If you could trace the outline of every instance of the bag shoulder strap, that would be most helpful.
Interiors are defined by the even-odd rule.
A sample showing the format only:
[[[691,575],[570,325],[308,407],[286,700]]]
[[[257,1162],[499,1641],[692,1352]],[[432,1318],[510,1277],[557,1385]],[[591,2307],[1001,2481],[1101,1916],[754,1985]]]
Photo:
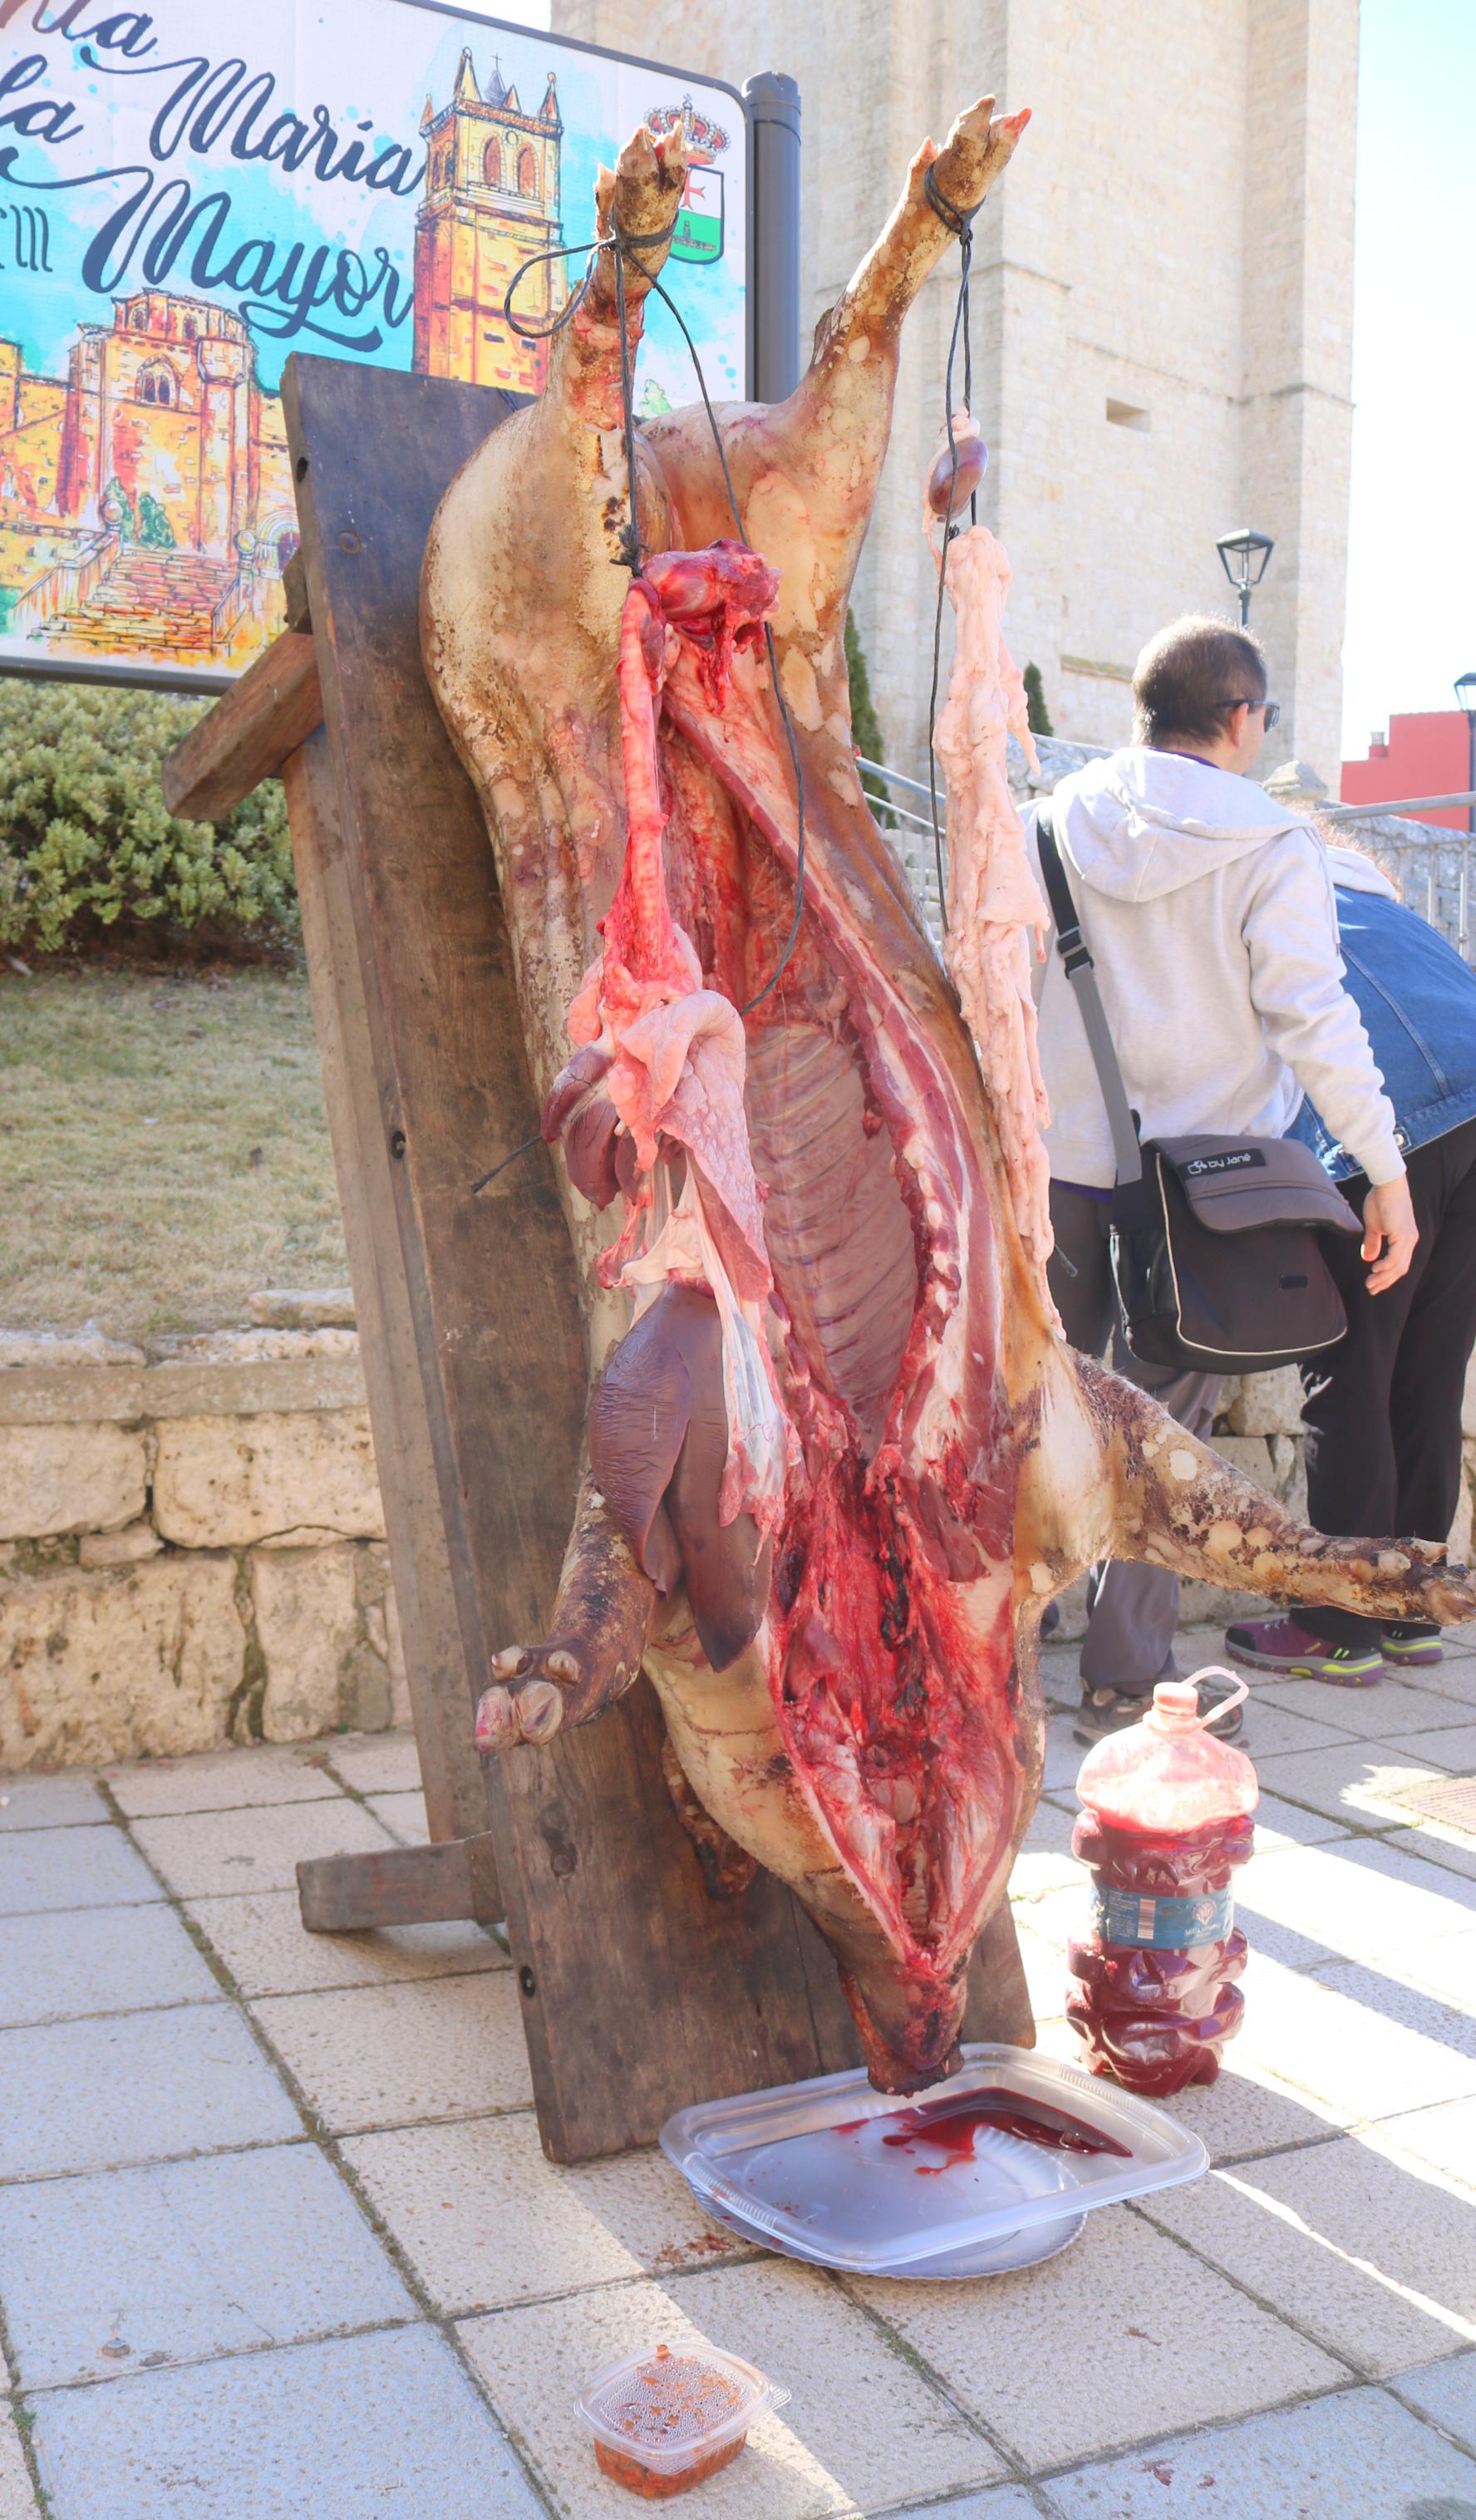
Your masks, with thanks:
[[[1137,1183],[1143,1176],[1140,1141],[1095,974],[1095,967],[1071,894],[1055,833],[1051,804],[1044,802],[1037,808],[1036,842],[1055,929],[1055,944],[1076,997],[1106,1109],[1119,1184]]]

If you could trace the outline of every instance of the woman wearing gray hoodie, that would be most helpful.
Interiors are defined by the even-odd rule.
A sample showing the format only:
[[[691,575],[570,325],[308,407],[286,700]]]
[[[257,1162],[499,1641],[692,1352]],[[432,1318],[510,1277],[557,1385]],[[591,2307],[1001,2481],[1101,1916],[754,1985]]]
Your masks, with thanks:
[[[1141,654],[1134,676],[1135,743],[1061,782],[1051,799],[1055,833],[1132,1105],[1145,1139],[1209,1131],[1282,1136],[1309,1096],[1368,1180],[1364,1244],[1371,1292],[1392,1284],[1408,1270],[1417,1236],[1392,1109],[1356,1006],[1344,987],[1333,894],[1322,847],[1309,820],[1276,804],[1247,776],[1276,716],[1260,649],[1249,635],[1212,617],[1187,616],[1159,634]],[[1039,1003],[1041,1060],[1052,1117],[1045,1138],[1051,1171],[1052,1290],[1072,1344],[1099,1354],[1111,1337],[1114,1365],[1198,1435],[1211,1431],[1219,1377],[1142,1365],[1126,1347],[1108,1261],[1108,1204],[1115,1172],[1110,1132],[1079,1008],[1058,955],[1046,965]],[[1111,1562],[1093,1571],[1089,1630],[1082,1648],[1079,1738],[1092,1739],[1138,1719],[1158,1679],[1173,1677],[1179,1581],[1163,1569]]]

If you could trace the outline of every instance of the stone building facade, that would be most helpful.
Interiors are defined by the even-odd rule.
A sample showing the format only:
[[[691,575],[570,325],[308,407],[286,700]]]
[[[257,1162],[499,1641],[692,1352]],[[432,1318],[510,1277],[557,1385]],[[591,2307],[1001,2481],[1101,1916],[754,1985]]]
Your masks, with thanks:
[[[1130,730],[1128,678],[1139,647],[1182,609],[1229,608],[1215,538],[1242,522],[1274,535],[1277,546],[1252,613],[1284,715],[1266,761],[1302,756],[1331,781],[1338,756],[1351,415],[1352,243],[1359,0],[854,0],[797,11],[755,0],[697,15],[670,0],[553,0],[554,28],[734,82],[772,68],[796,77],[804,106],[803,312],[809,326],[830,305],[899,192],[915,145],[983,91],[1034,108],[1034,123],[974,232],[974,398],[993,455],[980,513],[1005,542],[1015,570],[1008,638],[1018,660],[1038,663],[1057,731],[1079,742],[1120,742]],[[942,425],[944,364],[959,264],[952,250],[912,317],[904,348],[893,447],[855,597],[891,760],[916,773],[923,763],[931,572],[918,531],[919,483]]]

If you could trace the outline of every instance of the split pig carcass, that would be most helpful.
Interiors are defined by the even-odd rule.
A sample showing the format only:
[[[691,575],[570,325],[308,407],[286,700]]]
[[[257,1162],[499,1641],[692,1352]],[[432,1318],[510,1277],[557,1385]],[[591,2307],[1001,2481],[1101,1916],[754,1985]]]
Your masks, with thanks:
[[[1275,1596],[1445,1621],[1470,1614],[1473,1595],[1424,1544],[1327,1540],[1304,1528],[1127,1384],[1062,1344],[1043,1283],[1039,1167],[1030,1162],[1028,1110],[974,1038],[856,775],[843,643],[846,603],[886,448],[902,320],[953,239],[935,200],[967,217],[1006,167],[1027,120],[980,103],[917,156],[892,218],[819,333],[809,370],[786,403],[718,413],[738,518],[701,408],[649,420],[635,434],[641,573],[632,577],[614,250],[601,249],[537,401],[504,421],[450,487],[431,533],[423,581],[423,647],[432,690],[485,811],[511,933],[526,1045],[580,1270],[592,1373],[587,1461],[550,1631],[497,1655],[476,1727],[489,1756],[599,1717],[646,1668],[665,1712],[672,1791],[719,1891],[763,1865],[791,1886],[832,1948],[875,2085],[907,2092],[951,2070],[972,1946],[999,1904],[1041,1785],[1044,1724],[1035,1647],[1045,1605],[1099,1557],[1130,1556]],[[631,241],[623,277],[630,362],[686,176],[682,137],[640,130],[598,185],[599,233]]]

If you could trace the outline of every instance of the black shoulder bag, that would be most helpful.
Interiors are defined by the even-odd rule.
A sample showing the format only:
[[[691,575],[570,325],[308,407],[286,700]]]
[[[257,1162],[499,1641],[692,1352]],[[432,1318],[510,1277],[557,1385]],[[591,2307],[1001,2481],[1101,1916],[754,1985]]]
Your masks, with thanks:
[[[1253,1373],[1296,1362],[1337,1343],[1348,1327],[1343,1303],[1319,1244],[1318,1229],[1360,1235],[1361,1223],[1309,1148],[1297,1140],[1199,1135],[1141,1142],[1055,836],[1052,814],[1042,805],[1036,827],[1040,860],[1054,922],[1056,947],[1074,990],[1107,1111],[1117,1172],[1111,1206],[1110,1258],[1130,1350],[1142,1361],[1183,1371]]]

